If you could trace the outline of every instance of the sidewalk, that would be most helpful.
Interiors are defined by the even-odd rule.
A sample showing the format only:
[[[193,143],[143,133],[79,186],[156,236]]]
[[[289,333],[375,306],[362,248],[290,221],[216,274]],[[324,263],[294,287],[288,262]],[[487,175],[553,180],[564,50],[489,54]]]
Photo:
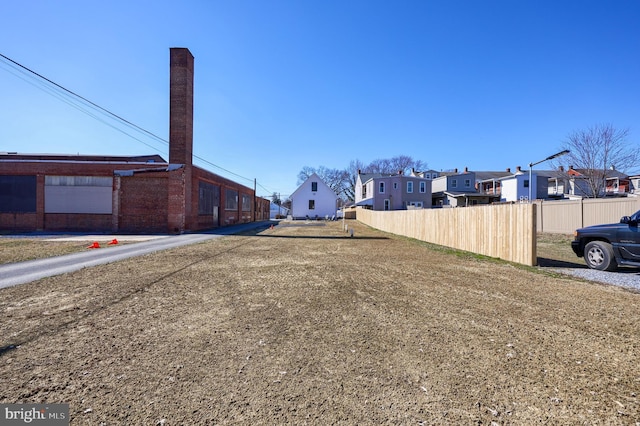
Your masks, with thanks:
[[[136,236],[145,239],[134,243],[111,248],[107,250],[92,250],[49,258],[40,259],[4,265],[0,265],[0,289],[37,280],[47,277],[75,271],[87,267],[114,262],[128,258],[138,256],[185,245],[192,244],[227,235],[235,234],[251,230],[258,230],[265,229],[272,225],[272,221],[262,221],[224,227],[201,233],[196,233],[176,235],[160,235]],[[75,235],[59,238],[73,238],[80,241],[88,239],[87,241],[108,240],[109,238],[126,239],[128,235]]]

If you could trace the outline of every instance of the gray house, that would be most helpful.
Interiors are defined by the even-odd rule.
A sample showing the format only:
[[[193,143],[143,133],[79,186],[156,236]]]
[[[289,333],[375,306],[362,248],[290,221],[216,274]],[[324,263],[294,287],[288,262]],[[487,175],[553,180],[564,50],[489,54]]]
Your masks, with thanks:
[[[355,193],[355,205],[361,206],[375,210],[403,210],[415,208],[431,208],[431,185],[432,179],[423,177],[421,173],[413,171],[408,175],[401,173],[390,175],[375,173],[363,173],[359,172],[356,180]]]
[[[463,207],[482,204],[489,204],[499,199],[499,197],[492,193],[484,192],[479,191],[479,182],[475,172],[469,171],[466,167],[464,172],[460,173],[456,170],[450,173],[445,172],[439,177],[433,180],[432,187],[432,201],[434,207]]]

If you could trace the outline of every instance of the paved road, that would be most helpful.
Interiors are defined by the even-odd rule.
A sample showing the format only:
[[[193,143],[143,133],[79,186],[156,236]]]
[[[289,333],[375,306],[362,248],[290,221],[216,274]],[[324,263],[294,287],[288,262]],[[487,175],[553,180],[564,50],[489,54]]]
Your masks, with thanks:
[[[110,248],[106,250],[94,250],[49,258],[28,261],[4,265],[0,265],[0,289],[37,280],[42,278],[75,271],[84,268],[117,261],[158,251],[200,242],[253,229],[267,228],[274,222],[265,221],[226,227],[205,233],[176,235]]]

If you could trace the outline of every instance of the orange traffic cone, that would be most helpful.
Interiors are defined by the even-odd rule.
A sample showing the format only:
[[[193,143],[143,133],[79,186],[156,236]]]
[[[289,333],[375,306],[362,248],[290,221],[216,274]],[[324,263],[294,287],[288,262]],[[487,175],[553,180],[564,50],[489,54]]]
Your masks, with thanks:
[[[94,243],[86,248],[91,249],[100,248],[100,244],[97,242],[92,242]]]
[[[118,240],[117,239],[113,239],[112,241],[107,244],[110,245],[114,245],[118,244]]]

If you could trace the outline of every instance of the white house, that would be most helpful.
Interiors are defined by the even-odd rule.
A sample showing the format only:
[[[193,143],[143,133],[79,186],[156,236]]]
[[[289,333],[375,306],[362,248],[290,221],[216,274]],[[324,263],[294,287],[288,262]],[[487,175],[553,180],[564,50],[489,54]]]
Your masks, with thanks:
[[[531,183],[529,173],[519,172],[511,176],[508,176],[501,179],[501,201],[506,202],[511,202],[528,201],[530,196],[533,200],[538,199],[545,199],[549,198],[548,193],[548,177],[539,175],[534,171],[531,175]]]
[[[313,173],[307,180],[298,187],[290,197],[291,201],[291,214],[294,219],[298,219],[309,218],[313,219],[318,218],[333,217],[336,213],[338,196],[317,174]]]

